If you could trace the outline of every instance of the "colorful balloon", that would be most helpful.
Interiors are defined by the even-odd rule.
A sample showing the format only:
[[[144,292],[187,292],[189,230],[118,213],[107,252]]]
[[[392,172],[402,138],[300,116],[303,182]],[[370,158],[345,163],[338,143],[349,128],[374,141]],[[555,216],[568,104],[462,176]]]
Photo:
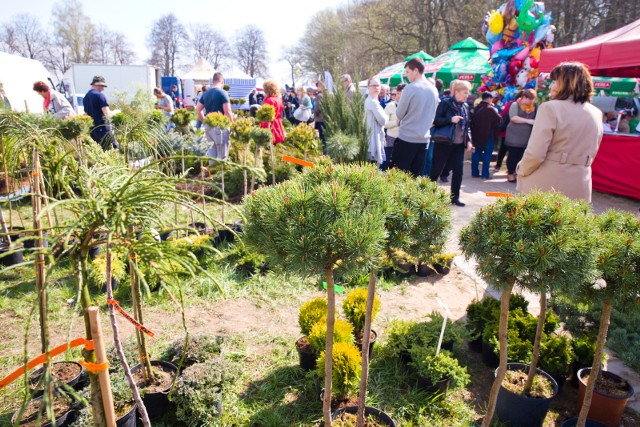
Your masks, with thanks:
[[[528,57],[530,52],[530,46],[524,46],[521,51],[517,53],[513,58],[519,61],[522,61]]]
[[[504,21],[509,23],[505,25],[505,26],[502,33],[502,40],[505,45],[508,45],[514,38],[516,32],[518,28],[518,24],[515,18],[512,18],[508,21]]]
[[[498,40],[493,43],[492,43],[490,51],[492,55],[493,54],[498,51],[504,48],[504,43],[503,45],[502,40],[498,39]]]
[[[523,69],[516,74],[515,81],[518,86],[523,87],[526,85],[529,80],[529,76],[527,71]]]
[[[516,13],[516,9],[515,0],[508,0],[503,6],[502,11],[504,22],[505,24],[509,22],[515,17]]]
[[[523,67],[523,62],[514,58],[509,64],[508,71],[511,76],[515,76]]]
[[[534,30],[543,23],[544,18],[543,16],[535,17],[531,11],[534,5],[534,0],[525,0],[524,3],[520,9],[519,14],[517,20],[518,27],[527,33],[529,33]]]
[[[489,29],[496,35],[502,32],[504,26],[504,22],[503,17],[501,13],[495,10],[493,10],[488,21]]]
[[[499,41],[501,40],[501,34],[494,34],[489,28],[486,32],[486,36],[485,36],[489,44],[493,45]]]

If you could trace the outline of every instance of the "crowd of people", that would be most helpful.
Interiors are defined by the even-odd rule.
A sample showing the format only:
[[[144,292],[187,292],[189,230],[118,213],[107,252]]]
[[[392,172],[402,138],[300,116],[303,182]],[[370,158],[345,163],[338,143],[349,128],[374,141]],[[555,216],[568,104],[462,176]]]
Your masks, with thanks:
[[[512,102],[501,104],[498,93],[484,92],[478,98],[470,96],[471,86],[467,81],[453,80],[447,90],[443,90],[442,82],[424,78],[424,64],[419,57],[406,62],[405,69],[409,84],[388,88],[375,78],[368,80],[368,95],[365,102],[366,122],[370,132],[368,160],[377,162],[382,168],[395,167],[417,176],[428,176],[431,181],[451,181],[450,197],[453,205],[461,207],[466,205],[460,198],[465,152],[471,152],[471,175],[475,178],[492,179],[491,172],[499,171],[506,155],[507,181],[517,183],[518,191],[527,192],[535,189],[559,191],[572,198],[591,200],[591,164],[596,154],[603,135],[603,126],[600,110],[589,102],[593,94],[592,80],[586,67],[579,63],[562,63],[552,71],[550,91],[552,100],[538,107],[536,90],[530,89],[520,91]],[[499,143],[500,147],[496,164],[491,168],[494,146]]]
[[[591,201],[591,163],[596,154],[603,132],[613,129],[628,133],[638,123],[632,112],[604,115],[589,102],[593,93],[592,81],[587,69],[581,63],[562,63],[551,72],[551,101],[538,106],[536,90],[530,89],[520,91],[512,102],[503,103],[498,92],[482,92],[478,98],[471,94],[472,85],[467,81],[453,80],[445,90],[441,80],[427,79],[424,74],[424,63],[421,58],[413,58],[406,63],[405,70],[408,81],[391,88],[375,78],[368,79],[365,101],[365,122],[369,132],[368,159],[384,168],[395,167],[416,176],[426,176],[433,181],[451,182],[451,204],[461,207],[466,205],[460,198],[465,153],[471,153],[471,177],[488,180],[500,170],[506,156],[507,180],[516,183],[520,191],[555,189],[569,196]],[[282,119],[288,119],[292,124],[305,123],[314,124],[325,150],[324,122],[321,106],[325,89],[322,81],[311,91],[303,87],[279,89],[274,80],[266,80],[263,86],[264,93],[254,90],[248,95],[252,113],[261,105],[273,105],[277,118],[270,126],[274,144],[283,143],[285,136]],[[118,112],[111,110],[103,92],[107,86],[104,77],[95,76],[84,99],[85,113],[92,117],[94,124],[90,136],[105,149],[119,147],[107,119]],[[206,113],[220,112],[233,121],[230,99],[224,87],[224,76],[218,72],[213,75],[211,88],[205,88],[198,94],[195,108],[198,124],[204,123]],[[42,82],[36,82],[33,89],[43,97],[45,110],[63,119],[74,114],[73,108],[65,98]],[[229,131],[205,127],[205,135],[211,146],[208,155],[213,158],[227,159],[229,150]],[[176,86],[168,94],[158,87],[152,91],[157,100],[155,107],[169,118],[178,106]],[[352,99],[357,90],[350,76],[346,74],[341,77],[346,99]],[[491,167],[494,148],[499,147],[496,163]],[[170,121],[167,130],[173,127]]]

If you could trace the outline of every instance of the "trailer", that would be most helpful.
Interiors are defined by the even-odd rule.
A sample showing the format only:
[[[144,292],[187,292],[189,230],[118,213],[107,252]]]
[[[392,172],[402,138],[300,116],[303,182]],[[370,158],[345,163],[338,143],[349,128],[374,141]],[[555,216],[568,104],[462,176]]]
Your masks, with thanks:
[[[103,92],[107,99],[111,102],[117,99],[127,102],[131,102],[136,94],[141,90],[152,96],[153,87],[160,87],[160,71],[153,66],[143,65],[121,65],[99,64],[72,64],[71,68],[66,72],[62,80],[60,90],[71,100],[74,107],[78,106],[78,97],[83,97],[90,89],[90,85],[94,76],[104,76],[107,86]]]

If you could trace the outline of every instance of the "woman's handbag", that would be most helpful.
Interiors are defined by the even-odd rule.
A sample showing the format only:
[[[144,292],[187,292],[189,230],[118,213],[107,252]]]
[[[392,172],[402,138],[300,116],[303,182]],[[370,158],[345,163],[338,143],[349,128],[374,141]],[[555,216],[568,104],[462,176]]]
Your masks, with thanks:
[[[431,137],[431,141],[436,143],[448,145],[452,145],[455,137],[455,132],[456,124],[449,124],[442,126],[433,126],[430,131]]]
[[[308,122],[311,117],[311,110],[309,109],[303,109],[301,105],[300,107],[299,107],[295,110],[293,114],[294,118],[301,122]]]

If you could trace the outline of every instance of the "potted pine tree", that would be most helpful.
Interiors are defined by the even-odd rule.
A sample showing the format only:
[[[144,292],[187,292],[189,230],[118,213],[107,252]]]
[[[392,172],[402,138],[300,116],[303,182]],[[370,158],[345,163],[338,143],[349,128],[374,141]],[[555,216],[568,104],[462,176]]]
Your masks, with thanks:
[[[251,131],[253,127],[253,120],[249,118],[237,118],[231,125],[231,135],[243,148],[243,177],[244,181],[243,194],[246,197],[248,188],[247,167],[247,154],[249,146],[251,142]]]
[[[579,387],[579,401],[580,411],[577,427],[584,427],[587,417],[613,427],[619,425],[627,400],[634,395],[634,389],[627,381],[612,373],[601,370],[603,350],[606,342],[611,313],[614,302],[618,309],[637,303],[640,292],[640,222],[632,214],[614,210],[610,210],[598,215],[597,222],[600,232],[598,243],[599,250],[597,262],[597,267],[602,279],[590,288],[583,288],[583,295],[592,298],[596,298],[602,301],[602,310],[592,367],[578,371]],[[598,389],[600,384],[605,378],[610,385],[615,384],[609,393]]]
[[[304,160],[307,160],[307,154],[308,150],[315,150],[317,147],[318,138],[315,130],[306,123],[300,123],[289,131],[286,138],[288,142],[291,142],[295,146],[303,150],[303,156]]]
[[[272,132],[268,129],[257,127],[253,127],[250,131],[249,135],[255,146],[254,159],[254,169],[255,171],[258,167],[259,158],[261,160],[263,156],[262,151],[266,146],[271,145],[273,140],[273,136]],[[250,188],[252,192],[255,187],[256,175],[254,171],[252,175],[251,185]]]
[[[325,353],[325,395],[323,401],[323,414],[325,427],[331,426],[331,407],[333,340],[335,313],[334,271],[338,263],[351,269],[358,267],[373,268],[380,254],[386,236],[385,219],[391,199],[391,193],[385,179],[373,165],[356,165],[342,166],[328,165],[309,169],[292,180],[256,192],[245,200],[245,216],[247,220],[245,235],[248,244],[266,255],[271,264],[282,266],[285,270],[300,272],[304,274],[321,273],[327,285],[328,307]]]
[[[487,413],[483,421],[483,427],[489,427],[498,403],[498,416],[504,421],[520,425],[540,423],[544,418],[550,404],[550,399],[525,399],[532,389],[534,379],[540,371],[536,369],[546,310],[546,292],[570,292],[593,277],[594,243],[593,223],[588,205],[582,202],[572,201],[557,193],[534,193],[522,196],[504,198],[477,213],[469,225],[460,232],[460,244],[466,257],[475,257],[477,261],[477,273],[502,292],[500,308],[499,335],[500,351],[499,365],[488,403]],[[502,386],[508,368],[507,351],[507,340],[510,296],[515,285],[539,294],[541,309],[534,341],[532,359],[529,367],[520,366],[516,369],[529,371],[521,393],[516,393],[520,405],[532,405],[531,409],[518,411],[514,405],[499,404],[512,394]],[[548,374],[542,374],[549,377],[552,387],[555,383]],[[519,418],[526,413],[526,419]],[[554,388],[557,393],[557,384]]]

